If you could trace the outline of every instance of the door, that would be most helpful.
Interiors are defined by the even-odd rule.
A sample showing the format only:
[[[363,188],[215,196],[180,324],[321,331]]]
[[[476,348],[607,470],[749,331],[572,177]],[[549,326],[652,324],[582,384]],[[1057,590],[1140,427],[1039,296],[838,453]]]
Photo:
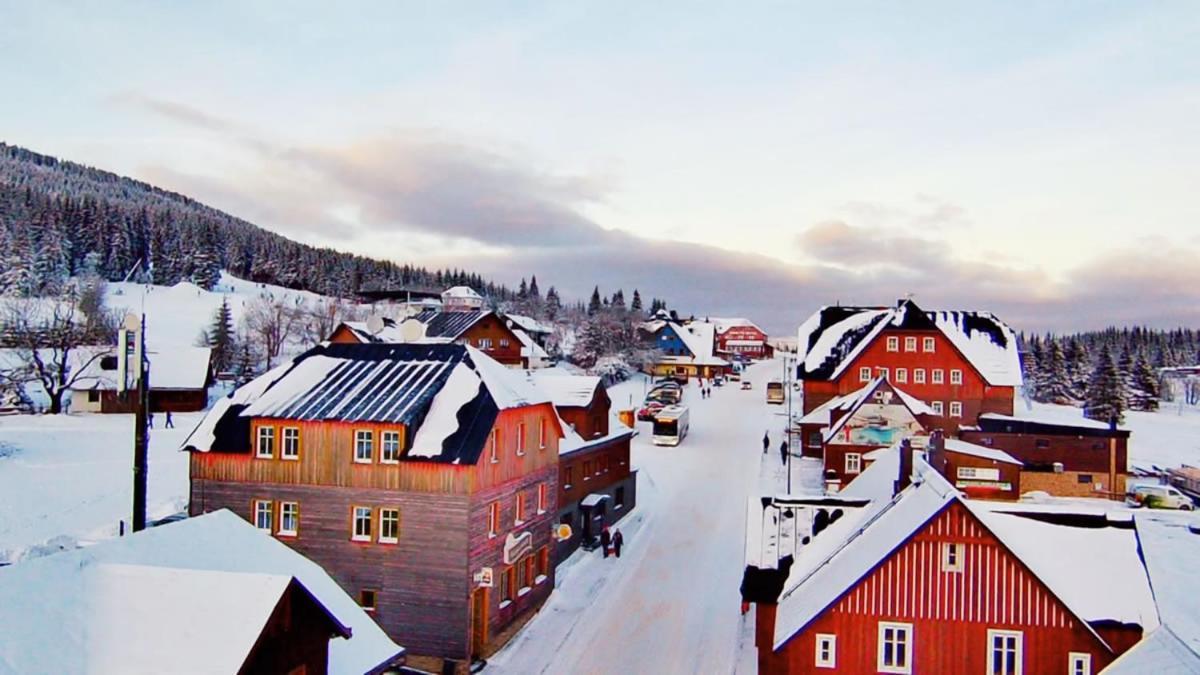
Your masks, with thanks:
[[[488,640],[488,588],[479,588],[474,591],[472,598],[472,627],[471,650],[472,657],[480,657]]]

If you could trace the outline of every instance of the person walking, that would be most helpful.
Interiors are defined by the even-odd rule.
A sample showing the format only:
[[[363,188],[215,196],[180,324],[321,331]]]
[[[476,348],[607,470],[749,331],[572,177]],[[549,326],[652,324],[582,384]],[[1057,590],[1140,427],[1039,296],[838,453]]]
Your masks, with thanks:
[[[601,533],[600,538],[603,551],[603,557],[605,558],[609,557],[612,541],[611,534],[608,527],[604,526]]]
[[[173,420],[171,411],[166,411],[165,428],[174,428]]]
[[[619,529],[614,529],[614,533],[612,537],[612,545],[616,557],[620,559],[621,549],[623,545],[623,536]]]
[[[769,432],[764,432],[762,443],[763,447],[763,454],[766,455],[768,451],[770,443]]]
[[[150,412],[147,418],[148,424],[148,428],[153,430],[154,426],[154,414]]]
[[[781,456],[781,462],[785,465],[787,464],[788,456],[788,443],[786,439],[784,439],[781,444],[780,448]]]

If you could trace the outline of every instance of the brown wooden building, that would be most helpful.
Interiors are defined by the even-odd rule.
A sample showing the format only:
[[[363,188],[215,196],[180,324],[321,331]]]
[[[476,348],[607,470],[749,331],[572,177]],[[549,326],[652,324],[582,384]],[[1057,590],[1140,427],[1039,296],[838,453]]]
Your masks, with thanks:
[[[1001,449],[970,443],[962,440],[945,437],[939,430],[929,437],[926,449],[928,463],[958,489],[972,498],[986,499],[1017,500],[1021,494],[1022,462]]]
[[[192,412],[205,410],[208,403],[208,391],[214,380],[210,348],[180,346],[148,351],[150,390],[150,408],[152,412]],[[86,358],[84,370],[71,387],[70,412],[130,413],[134,411],[137,399],[136,389],[118,394],[117,387],[118,366],[117,357],[110,347],[94,347],[81,350],[81,355],[97,354],[97,349],[105,353],[98,358]]]
[[[1023,382],[1016,336],[1009,327],[989,312],[924,311],[910,300],[902,300],[894,307],[823,307],[799,327],[799,363],[796,376],[803,381],[803,407],[806,414],[829,400],[851,393],[880,376],[930,406],[937,414],[930,424],[953,434],[960,424],[973,422],[981,413],[1013,414],[1014,391]]]
[[[460,310],[427,309],[411,317],[425,325],[424,333],[414,342],[437,343],[451,343],[471,346],[483,352],[493,359],[507,366],[529,368],[532,354],[522,352],[524,345],[514,328],[503,316],[491,311],[478,309]],[[401,326],[390,319],[383,319],[381,325],[372,331],[364,322],[347,322],[340,324],[328,338],[328,342],[344,344],[383,343],[404,343]]]
[[[491,654],[546,599],[554,585],[551,536],[557,508],[558,450],[563,433],[551,403],[520,376],[474,349],[452,344],[325,344],[297,357],[289,369],[264,375],[216,406],[184,445],[191,453],[191,513],[227,507],[322,565],[399,642],[428,667],[443,659],[463,670],[471,659]]]

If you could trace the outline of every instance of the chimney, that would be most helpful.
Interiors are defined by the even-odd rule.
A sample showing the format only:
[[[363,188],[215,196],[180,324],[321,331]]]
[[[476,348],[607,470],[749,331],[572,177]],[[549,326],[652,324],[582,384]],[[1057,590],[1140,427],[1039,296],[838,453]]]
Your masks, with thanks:
[[[944,438],[944,432],[939,429],[932,432],[926,447],[926,455],[927,461],[933,469],[944,475],[946,462]]]
[[[1109,427],[1110,432],[1115,432],[1117,429],[1118,420],[1116,415],[1110,416],[1108,421]]]
[[[893,495],[897,494],[903,490],[910,484],[913,465],[913,459],[912,455],[913,451],[910,440],[906,438],[901,441],[899,448],[899,467],[897,479],[894,484]]]

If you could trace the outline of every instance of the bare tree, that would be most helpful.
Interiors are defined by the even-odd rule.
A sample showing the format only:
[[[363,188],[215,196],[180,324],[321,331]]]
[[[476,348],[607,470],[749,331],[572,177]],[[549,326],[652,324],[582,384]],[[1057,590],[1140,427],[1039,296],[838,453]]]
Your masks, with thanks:
[[[309,305],[305,305],[302,329],[302,337],[308,344],[314,344],[326,340],[341,323],[356,320],[359,313],[354,305],[344,300],[335,298],[321,298]]]
[[[302,322],[302,311],[296,303],[289,303],[283,297],[277,298],[269,293],[263,293],[247,304],[242,318],[246,331],[257,346],[265,362],[266,369],[270,369],[287,341],[297,334]]]
[[[112,346],[115,335],[100,332],[108,319],[100,319],[105,313],[102,303],[93,306],[91,317],[82,310],[81,295],[76,287],[68,287],[60,297],[28,299],[12,299],[3,304],[2,314],[6,341],[18,355],[17,362],[6,366],[3,379],[15,383],[40,385],[50,400],[49,413],[56,414],[63,412],[63,396],[96,361],[112,353],[112,349],[84,348]]]

